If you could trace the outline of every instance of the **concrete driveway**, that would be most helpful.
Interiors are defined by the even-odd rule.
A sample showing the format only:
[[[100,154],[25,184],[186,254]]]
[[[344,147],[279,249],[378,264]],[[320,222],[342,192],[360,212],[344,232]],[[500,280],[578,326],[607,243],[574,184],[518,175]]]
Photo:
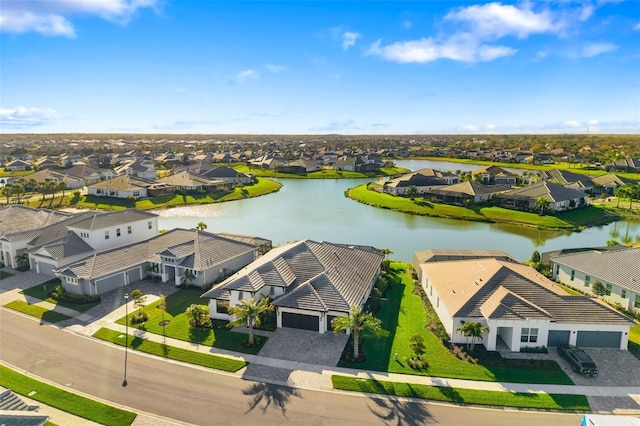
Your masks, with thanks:
[[[287,328],[279,328],[270,334],[266,344],[258,354],[262,356],[312,364],[330,366],[335,366],[338,362],[348,339],[347,334],[335,335],[332,333],[321,334],[317,332]]]

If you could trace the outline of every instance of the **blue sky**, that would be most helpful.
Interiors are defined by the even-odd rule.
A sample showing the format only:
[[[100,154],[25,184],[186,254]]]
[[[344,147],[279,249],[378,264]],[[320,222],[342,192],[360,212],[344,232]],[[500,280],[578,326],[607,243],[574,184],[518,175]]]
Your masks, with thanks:
[[[2,0],[0,11],[0,131],[4,133],[43,132],[310,134],[558,133],[626,133],[640,133],[640,9],[638,1],[582,0],[504,2],[458,1],[365,2],[355,1],[269,1],[55,0]]]

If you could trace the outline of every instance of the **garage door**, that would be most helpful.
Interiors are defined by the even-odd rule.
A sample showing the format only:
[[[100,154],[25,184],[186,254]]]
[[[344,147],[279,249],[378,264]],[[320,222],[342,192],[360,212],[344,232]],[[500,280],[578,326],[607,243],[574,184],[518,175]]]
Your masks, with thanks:
[[[140,268],[135,268],[128,271],[128,282],[131,283],[141,280],[141,272]]]
[[[569,344],[570,334],[570,330],[549,330],[548,341],[547,347],[556,347],[565,344]]]
[[[621,332],[588,331],[578,331],[576,345],[579,347],[606,348],[620,348]]]
[[[122,273],[117,275],[100,280],[96,280],[96,286],[98,294],[102,294],[119,287],[124,286],[124,274]]]
[[[319,317],[307,315],[291,313],[287,312],[282,312],[282,323],[283,327],[301,329],[315,331],[319,331]]]
[[[38,265],[39,269],[39,273],[51,276],[55,276],[54,272],[53,274],[54,265],[49,264],[41,262],[39,262]]]

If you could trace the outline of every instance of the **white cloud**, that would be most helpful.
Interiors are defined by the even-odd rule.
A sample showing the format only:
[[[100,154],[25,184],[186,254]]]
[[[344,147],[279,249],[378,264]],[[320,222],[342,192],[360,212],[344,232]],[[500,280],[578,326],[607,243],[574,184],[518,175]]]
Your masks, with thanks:
[[[487,130],[492,130],[496,128],[496,125],[494,124],[487,124],[486,127]]]
[[[0,126],[8,128],[27,128],[34,127],[46,124],[52,121],[57,117],[57,113],[51,109],[28,108],[22,106],[12,109],[0,109]]]
[[[283,65],[266,64],[265,67],[268,71],[275,73],[277,73],[285,70],[286,69]]]
[[[588,58],[591,58],[599,55],[617,50],[619,46],[615,44],[604,42],[599,43],[591,43],[586,45],[582,48],[580,56]]]
[[[464,62],[487,62],[501,57],[515,54],[516,50],[509,47],[479,44],[472,38],[465,35],[460,35],[441,42],[431,38],[393,43],[382,47],[381,39],[372,44],[367,54],[381,57],[389,61],[404,63],[423,63],[430,62],[440,59],[447,59]]]
[[[360,33],[354,32],[347,32],[349,31],[342,33],[342,47],[345,51],[356,44],[357,39],[361,37]]]
[[[466,125],[462,127],[465,132],[477,132],[479,129],[479,127],[475,125]]]
[[[563,123],[567,126],[572,127],[581,127],[582,125],[579,121],[573,120]]]
[[[58,36],[75,37],[75,31],[69,17],[80,15],[89,16],[96,16],[117,23],[126,24],[140,8],[156,8],[159,0],[59,0],[55,1],[43,0],[30,0],[28,1],[13,1],[3,2],[3,6],[0,10],[0,32],[4,32],[20,34],[34,32],[49,36]]]
[[[248,69],[238,73],[235,77],[235,81],[239,84],[243,83],[248,80],[251,79],[255,79],[259,76],[258,72],[252,69]]]
[[[599,122],[600,121],[596,120],[591,119],[593,120],[588,120],[588,124],[591,125],[595,125],[599,123]]]

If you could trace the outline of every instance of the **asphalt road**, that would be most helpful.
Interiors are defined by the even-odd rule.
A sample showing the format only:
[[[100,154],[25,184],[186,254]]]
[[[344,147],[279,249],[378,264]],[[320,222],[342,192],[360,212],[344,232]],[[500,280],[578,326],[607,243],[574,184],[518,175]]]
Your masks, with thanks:
[[[419,425],[423,424],[491,426],[500,425],[580,425],[580,415],[521,411],[484,409],[366,397],[361,395],[293,389],[285,387],[247,381],[205,369],[169,362],[129,351],[127,370],[128,387],[122,387],[124,371],[124,349],[63,331],[53,326],[45,326],[32,319],[0,308],[0,360],[48,380],[102,399],[161,416],[198,425],[351,425],[368,424]]]

